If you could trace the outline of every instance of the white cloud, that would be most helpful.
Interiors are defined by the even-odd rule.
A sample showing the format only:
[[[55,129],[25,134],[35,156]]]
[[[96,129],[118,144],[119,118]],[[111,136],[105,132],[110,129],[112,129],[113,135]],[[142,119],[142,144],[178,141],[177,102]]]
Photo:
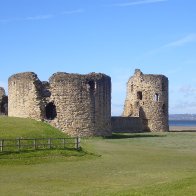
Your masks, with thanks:
[[[1,18],[0,23],[8,23],[13,22],[28,21],[43,20],[51,19],[51,18],[55,17],[55,15],[49,14],[48,15],[44,15],[30,16],[23,18],[16,18],[6,19],[2,19]]]
[[[187,44],[196,42],[196,33],[192,33],[190,34],[189,34],[177,40],[164,45],[159,47],[160,48],[156,48],[149,51],[144,54],[143,56],[146,56],[144,57],[154,55],[161,52],[166,49],[171,48],[181,47]],[[188,63],[192,64],[195,63],[195,60],[190,61],[184,62],[185,64]]]
[[[189,34],[184,37],[181,38],[173,42],[167,44],[163,47],[178,47],[186,45],[186,44],[196,42],[196,33],[191,33],[193,34]]]
[[[48,15],[40,15],[31,17],[27,17],[23,19],[20,20],[44,20],[53,18],[55,15],[50,14]]]
[[[82,9],[79,9],[75,10],[65,11],[60,14],[64,15],[68,15],[80,13],[83,13],[85,11]]]
[[[169,0],[141,0],[137,1],[134,1],[126,3],[121,3],[113,4],[110,6],[122,7],[126,7],[138,5],[149,4],[157,3],[164,2],[168,1]]]
[[[48,14],[42,15],[30,16],[22,18],[16,18],[4,19],[0,19],[0,23],[8,23],[13,22],[28,21],[33,21],[46,20],[50,19],[63,15],[68,15],[82,13],[85,11],[82,9],[78,9],[76,10],[72,10],[66,11],[56,14]]]

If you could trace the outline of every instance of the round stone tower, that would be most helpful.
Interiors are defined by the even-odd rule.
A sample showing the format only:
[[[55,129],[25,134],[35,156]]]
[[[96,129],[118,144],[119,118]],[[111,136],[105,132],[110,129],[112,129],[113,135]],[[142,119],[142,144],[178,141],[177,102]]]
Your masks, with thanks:
[[[69,74],[60,72],[55,74],[49,79],[51,95],[49,104],[52,106],[50,107],[57,111],[52,112],[57,115],[50,121],[54,126],[58,127],[70,135],[75,136],[83,136],[100,135],[102,136],[111,135],[111,78],[103,74],[99,74],[93,73],[87,75]]]
[[[143,74],[139,69],[136,69],[134,75],[129,80],[127,84],[127,96],[125,102],[123,116],[127,116],[140,117],[142,120],[143,126],[143,130],[145,131],[160,132],[169,130],[168,121],[168,78],[162,75]]]
[[[42,120],[44,116],[43,111],[44,105],[43,107],[42,100],[42,84],[35,73],[31,72],[25,72],[23,73],[19,73],[14,75],[9,78],[8,83],[8,94],[9,98],[8,103],[8,110],[9,116],[21,117],[26,118],[32,118],[38,120]]]
[[[9,96],[9,116],[31,118],[37,120],[43,120],[58,128],[72,136],[86,136],[99,135],[104,136],[111,135],[111,79],[110,77],[100,73],[93,73],[85,75],[63,73],[61,72],[54,74],[49,80],[49,82],[41,82],[35,73],[31,72],[26,72],[13,75],[9,79],[9,86],[8,90]]]

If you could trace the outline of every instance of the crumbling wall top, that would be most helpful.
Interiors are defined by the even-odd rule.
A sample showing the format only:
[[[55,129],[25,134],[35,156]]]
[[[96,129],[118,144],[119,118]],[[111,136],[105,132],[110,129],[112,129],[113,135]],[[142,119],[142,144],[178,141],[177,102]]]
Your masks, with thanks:
[[[133,76],[131,76],[128,82],[134,80],[136,79],[134,78],[138,78],[140,81],[140,78],[142,83],[142,81],[149,82],[156,82],[156,80],[165,81],[169,80],[168,79],[165,75],[157,74],[142,74],[144,73],[139,70],[141,69],[135,69],[135,72]]]
[[[0,87],[0,97],[2,97],[6,95],[5,90],[3,87]]]
[[[105,78],[110,78],[110,77],[102,73],[95,73],[93,72],[85,75],[84,73],[84,75],[80,74],[76,74],[63,72],[58,72],[54,74],[53,74],[49,79],[50,84],[52,82],[62,82],[64,80],[79,80],[77,79],[82,80],[80,79],[89,80],[99,80]]]
[[[37,74],[36,74],[33,72],[21,72],[23,73],[18,73],[11,76],[11,78],[10,76],[8,80],[10,81],[13,80],[23,80],[21,79],[29,80],[33,80],[31,79],[36,80],[38,79]]]
[[[143,75],[143,74],[140,69],[135,69],[135,73],[134,74],[135,76],[139,76]]]

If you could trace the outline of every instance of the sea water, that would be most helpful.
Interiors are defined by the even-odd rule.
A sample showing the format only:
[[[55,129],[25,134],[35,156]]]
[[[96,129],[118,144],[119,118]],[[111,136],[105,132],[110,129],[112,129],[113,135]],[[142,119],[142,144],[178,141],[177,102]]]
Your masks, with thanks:
[[[196,126],[196,121],[192,120],[169,120],[169,126],[191,126],[189,127],[193,126]]]

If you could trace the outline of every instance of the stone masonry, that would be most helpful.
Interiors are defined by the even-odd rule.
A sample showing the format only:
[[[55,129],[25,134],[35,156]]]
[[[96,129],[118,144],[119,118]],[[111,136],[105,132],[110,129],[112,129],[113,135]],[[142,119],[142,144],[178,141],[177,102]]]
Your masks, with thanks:
[[[127,94],[125,102],[123,116],[132,117],[137,117],[141,118],[142,122],[143,130],[146,131],[150,131],[154,132],[159,131],[169,131],[168,120],[168,78],[162,75],[143,74],[139,69],[136,69],[134,75],[129,80],[127,84]]]
[[[5,94],[5,90],[0,87],[0,101],[1,109],[0,114],[7,114],[7,101],[8,103],[8,115],[16,117],[29,118],[46,122],[72,136],[104,136],[111,135],[112,131],[117,132],[122,132],[163,131],[168,131],[168,78],[162,75],[143,74],[139,69],[136,69],[134,74],[129,80],[127,84],[127,94],[125,102],[123,116],[111,118],[111,78],[105,74],[97,73],[92,73],[85,75],[75,74],[71,74],[60,72],[53,74],[49,79],[49,81],[40,81],[36,74],[32,72],[19,73],[10,77],[8,83],[8,87],[9,101]]]
[[[0,87],[0,115],[7,115],[8,111],[8,97],[6,95],[4,88]]]
[[[67,133],[72,136],[87,136],[100,135],[104,136],[111,135],[111,78],[105,74],[97,73],[92,73],[85,75],[75,74],[71,74],[60,72],[52,75],[48,82],[41,82],[35,73],[31,72],[22,73],[16,74],[10,77],[8,83],[8,91],[9,97],[8,112],[10,116],[29,118],[45,121]]]

